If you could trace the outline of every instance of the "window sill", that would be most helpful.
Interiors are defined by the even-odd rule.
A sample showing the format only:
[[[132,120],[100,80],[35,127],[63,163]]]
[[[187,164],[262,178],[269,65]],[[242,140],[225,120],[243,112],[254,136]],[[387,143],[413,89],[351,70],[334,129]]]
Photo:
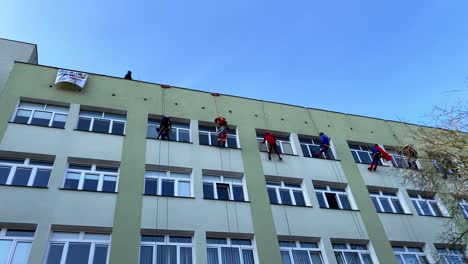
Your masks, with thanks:
[[[454,218],[451,216],[440,216],[426,215],[419,215],[418,213],[418,216],[428,217],[439,218]]]
[[[361,210],[355,209],[344,209],[330,208],[320,207],[320,209],[334,210],[343,211],[349,211],[358,212]]]
[[[313,159],[323,160],[330,161],[337,161],[341,162],[341,160],[339,159],[327,159],[312,157],[308,157],[304,156],[304,158]]]
[[[412,213],[399,213],[383,212],[376,212],[379,214],[394,215],[415,215]]]
[[[59,188],[59,190],[70,191],[85,192],[97,193],[112,194],[116,194],[119,192],[111,192],[99,191],[85,190],[69,189],[63,188]]]
[[[103,135],[119,136],[124,137],[125,135],[124,133],[123,135],[117,134],[107,133],[103,132],[89,131],[85,130],[73,129],[75,131],[90,133],[102,134]]]
[[[199,144],[200,146],[204,146],[217,148],[222,149],[228,149],[237,150],[241,150],[241,148],[233,147],[223,147],[215,145],[211,145]]]
[[[305,205],[297,205],[281,204],[274,204],[270,203],[270,205],[280,206],[284,206],[298,208],[314,208],[311,206],[307,205],[303,206]]]
[[[29,124],[14,122],[10,121],[7,123],[14,124],[23,125],[30,126],[39,127],[48,128],[59,129],[64,130],[65,128],[56,127],[50,126],[45,126],[33,124]]]
[[[389,168],[392,166],[388,165],[379,165],[376,167],[385,167]],[[372,163],[368,163],[356,162],[356,164],[369,165]]]
[[[280,153],[280,155],[289,156],[294,156],[298,157],[300,155],[294,154]],[[261,150],[260,152],[264,153],[268,153],[268,151],[265,151]],[[274,152],[274,151],[270,154],[274,155],[278,155],[275,153]]]
[[[158,195],[146,194],[142,194],[143,196],[154,197],[161,197],[170,198],[187,199],[193,200],[196,198],[194,197],[190,197],[180,196],[176,196],[162,195]]]
[[[11,187],[29,188],[36,189],[48,189],[48,187],[44,187],[32,186],[16,185],[10,184],[11,185],[4,184],[0,184],[0,186]]]
[[[246,203],[250,203],[250,201],[244,201],[228,200],[213,199],[209,198],[202,198],[205,200],[215,201],[228,202],[233,202]]]
[[[146,137],[146,139],[158,141],[165,141],[178,143],[189,144],[193,144],[193,142],[178,141],[174,140],[168,140],[158,139],[150,137]]]

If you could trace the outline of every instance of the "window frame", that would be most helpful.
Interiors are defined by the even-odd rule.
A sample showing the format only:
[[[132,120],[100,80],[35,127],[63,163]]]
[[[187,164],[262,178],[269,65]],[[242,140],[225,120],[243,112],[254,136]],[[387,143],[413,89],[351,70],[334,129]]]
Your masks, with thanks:
[[[310,263],[313,263],[310,254],[312,252],[319,253],[320,255],[321,262],[322,264],[326,263],[322,250],[318,242],[313,242],[293,241],[278,241],[278,242],[280,246],[280,254],[285,251],[288,252],[289,259],[291,264],[295,264],[295,263],[292,251],[294,250],[299,251],[307,251]],[[317,247],[309,248],[311,247],[302,247],[301,244],[303,243],[310,243],[317,244]],[[294,247],[286,246],[282,246],[281,243],[294,243],[295,245]]]
[[[310,206],[304,189],[304,185],[301,181],[301,183],[294,183],[282,181],[276,181],[270,180],[266,179],[267,193],[269,189],[274,189],[275,191],[276,198],[278,202],[279,203],[272,203],[270,200],[270,204],[282,205],[303,206]],[[288,190],[289,195],[291,199],[292,204],[286,204],[282,203],[282,199],[280,191],[280,189],[283,190]],[[294,195],[294,191],[300,191],[304,200],[304,205],[297,205],[296,198]],[[286,186],[288,184],[296,184],[300,185],[300,188],[296,187]]]
[[[240,149],[240,142],[239,140],[237,126],[228,125],[229,129],[227,132],[226,142],[224,146],[224,147],[234,149]],[[199,138],[201,134],[207,135],[208,137],[208,143],[210,144],[205,144],[199,143],[200,145],[207,146],[217,146],[217,140],[216,142],[212,142],[212,137],[216,137],[217,139],[218,135],[216,133],[217,128],[215,126],[207,125],[202,124],[201,126],[199,123],[198,130],[198,136]],[[233,139],[234,138],[236,142],[236,146],[235,147],[229,146],[228,141],[229,138]],[[213,129],[213,131],[207,131],[209,130],[202,128],[205,127],[209,127]],[[231,131],[235,131],[234,133],[230,133]]]
[[[354,152],[359,161],[359,162],[356,163],[365,164],[371,164],[372,160],[373,160],[373,155],[371,149],[372,148],[369,144],[357,143],[349,143],[348,141],[348,146],[352,154],[353,158],[356,161],[353,154]],[[367,153],[371,161],[371,162],[367,163],[368,162],[363,162],[360,156],[359,157],[359,152],[363,152]],[[351,145],[354,145],[359,147],[360,149],[358,150],[351,147]],[[386,164],[382,161],[382,157],[379,162],[379,165]],[[365,150],[363,149],[363,147],[367,147],[369,149]]]
[[[49,166],[37,165],[30,165],[32,158],[0,158],[0,167],[10,167],[10,171],[5,184],[0,184],[0,186],[12,186],[21,187],[44,188],[48,188],[50,181],[51,176],[52,178],[52,172],[54,161],[40,160],[36,161],[42,162],[53,163]],[[12,184],[16,171],[19,168],[32,169],[27,185],[16,185]],[[37,175],[38,170],[50,170],[49,178],[45,187],[41,186],[33,186],[34,182]],[[2,162],[2,160],[24,160],[22,164],[18,163],[14,163]],[[37,160],[33,159],[33,163]]]
[[[226,176],[218,175],[207,174],[203,174],[202,177],[202,185],[203,189],[206,182],[207,183],[212,183],[214,195],[214,198],[205,198],[204,194],[203,192],[203,199],[212,200],[224,201],[243,202],[248,202],[249,200],[246,187],[245,176],[239,177]],[[229,185],[228,193],[229,199],[227,200],[219,199],[218,197],[217,186],[218,183],[225,185]],[[239,201],[234,199],[233,184],[237,186],[241,186],[242,188],[244,200],[243,201]],[[230,179],[232,178],[241,180],[240,184],[233,183],[228,181],[226,181],[226,178]],[[210,180],[206,180],[205,178],[206,176],[211,177],[219,177],[220,181]],[[204,193],[204,189],[203,190]]]
[[[120,168],[119,166],[112,166],[92,164],[81,164],[69,162],[62,182],[61,189],[67,190],[82,191],[88,191],[106,193],[117,193],[118,191],[119,180]],[[98,174],[99,179],[98,180],[97,190],[83,190],[85,179],[86,174],[94,175]],[[67,179],[68,172],[77,173],[81,174],[80,175],[77,189],[65,188],[65,184]],[[114,192],[102,191],[105,176],[116,177],[116,184]],[[117,168],[117,172],[113,172],[101,171],[95,169],[99,166],[100,167]],[[91,166],[91,170],[81,169],[70,169],[70,165],[75,166]]]
[[[153,196],[177,197],[188,198],[194,197],[193,183],[192,179],[193,179],[192,173],[186,173],[168,170],[156,170],[146,169],[144,177],[144,195]],[[174,181],[173,186],[174,184],[174,195],[163,195],[162,192],[163,191],[162,182],[164,180],[170,180]],[[156,194],[146,194],[146,179],[157,179],[157,187]],[[179,195],[179,182],[188,182],[190,186],[189,190],[190,192],[189,196],[183,196]],[[189,179],[183,179],[171,177],[172,172],[173,173],[185,174],[189,176]],[[156,172],[159,174],[156,176],[148,176],[146,172]],[[164,176],[160,176],[159,173],[164,173]]]
[[[445,209],[437,197],[438,196],[434,194],[432,198],[426,198],[421,195],[421,193],[414,193],[410,194],[409,192],[409,195],[410,199],[418,214],[418,215],[423,216],[443,217],[447,217],[448,215]],[[426,214],[425,213],[420,204],[420,202],[425,202],[431,212],[430,216]],[[432,202],[436,204],[441,215],[437,215],[435,212],[434,208],[432,206],[431,202]],[[413,196],[418,196],[416,197],[411,197]]]
[[[186,143],[192,143],[192,135],[191,130],[190,119],[187,124],[181,121],[171,121],[172,132],[173,131],[175,131],[176,138],[169,141],[172,141]],[[148,118],[148,122],[147,127],[148,129],[151,128],[157,131],[156,129],[159,128],[159,125],[161,121],[161,118]],[[181,141],[179,140],[180,136],[179,135],[180,131],[188,131],[189,139],[189,141]],[[156,137],[152,137],[147,134],[147,138],[152,139],[156,139]],[[180,124],[184,124],[188,126],[188,128],[180,126],[182,125]]]
[[[398,192],[393,193],[393,195],[389,195],[390,191],[374,190],[369,190],[370,197],[372,198],[376,198],[376,200],[379,206],[381,211],[379,211],[376,207],[376,211],[379,213],[384,213],[403,214],[409,214],[406,210],[402,200],[398,193]],[[382,199],[382,198],[386,199],[388,203],[389,203],[392,210],[391,212],[387,212],[382,204],[380,199]],[[404,212],[397,212],[397,211],[392,201],[392,199],[397,199],[403,211]],[[375,192],[379,192],[376,195]],[[375,202],[374,205],[375,207]]]
[[[357,253],[359,257],[360,262],[364,264],[366,263],[363,259],[362,253],[363,254],[368,254],[370,257],[373,263],[375,262],[373,253],[369,248],[369,243],[365,244],[355,243],[350,243],[346,242],[340,243],[336,242],[332,242],[332,246],[334,255],[336,260],[336,255],[337,253],[341,255],[343,260],[347,263],[348,263],[346,258],[344,254],[344,252]],[[347,249],[342,249],[334,248],[333,245],[336,244],[342,244],[346,245]],[[367,250],[357,249],[353,249],[352,250],[351,245],[365,246]]]
[[[46,264],[50,253],[51,245],[63,244],[62,254],[61,255],[60,264],[66,264],[66,261],[70,243],[90,243],[90,248],[88,258],[88,264],[92,264],[93,263],[96,246],[103,246],[101,245],[107,246],[106,264],[109,264],[109,260],[110,256],[112,235],[111,233],[105,233],[95,232],[81,231],[77,232],[71,231],[70,232],[66,231],[56,231],[52,231],[49,236],[47,252],[44,262]],[[85,239],[85,234],[90,234],[109,235],[109,240],[101,240]],[[74,238],[53,238],[53,233],[78,234],[78,239]]]
[[[437,255],[440,261],[441,259],[442,263],[443,264],[451,264],[450,260],[447,260],[446,257],[449,256],[456,256],[460,262],[460,263],[464,263],[464,262],[466,259],[466,257],[463,251],[463,249],[456,248],[452,248],[445,246],[436,246]],[[452,251],[456,251],[454,250],[461,251],[460,254],[452,253]],[[441,252],[442,250],[446,252],[443,253]]]
[[[406,261],[403,255],[413,255],[417,257],[418,263],[416,264],[429,264],[428,258],[424,251],[424,248],[415,246],[392,246],[393,251],[396,258],[400,260],[404,264],[413,264],[413,262],[410,263]],[[405,251],[395,251],[395,247],[401,248]],[[419,252],[408,250],[411,248],[416,249],[416,248],[420,250]],[[420,261],[420,257],[422,257],[425,259],[425,263],[424,261]]]
[[[280,154],[289,155],[293,155],[293,156],[297,155],[296,152],[295,147],[292,140],[291,139],[291,134],[288,135],[289,140],[278,139],[278,138],[279,137],[275,136],[278,149],[280,153]],[[262,152],[269,152],[269,147],[267,142],[263,143],[264,135],[266,133],[257,133],[257,140],[259,144],[259,151]],[[283,144],[289,144],[290,147],[292,151],[292,153],[285,153],[284,150]],[[262,150],[262,145],[264,146],[266,150]],[[280,138],[284,138],[284,136],[279,136]],[[272,150],[273,154],[274,150]]]
[[[69,113],[69,106],[62,106],[57,104],[41,103],[25,100],[20,100],[17,104],[17,105],[11,119],[9,120],[13,123],[20,124],[24,124],[45,127],[50,127],[55,128],[64,129],[68,120]],[[47,126],[39,125],[35,124],[31,124],[33,118],[36,111],[43,112],[51,113],[52,115]],[[14,121],[17,115],[19,110],[27,111],[31,111],[31,113],[29,117],[28,116],[28,121],[25,123],[16,122]],[[66,117],[64,127],[56,127],[52,126],[56,115],[65,115]],[[25,107],[21,107],[21,103],[30,103],[34,104],[43,105],[43,109],[37,109]],[[60,107],[68,109],[68,111],[62,111],[64,112],[47,110],[48,105],[49,106]]]
[[[254,264],[258,263],[258,259],[256,245],[255,240],[252,238],[240,238],[220,237],[215,237],[207,236],[206,238],[206,253],[210,247],[212,249],[217,249],[218,259],[218,263],[221,264],[227,264],[222,262],[222,253],[221,249],[222,247],[226,247],[231,249],[235,248],[238,249],[240,258],[240,264],[244,264],[243,256],[242,251],[245,250],[251,250],[253,254]],[[234,240],[238,239],[249,240],[251,241],[251,245],[233,245],[232,242],[233,238]],[[208,239],[226,239],[226,244],[211,244],[207,242]]]
[[[462,199],[459,203],[460,208],[464,217],[466,218],[464,219],[468,219],[468,199]]]
[[[304,157],[309,158],[316,158],[321,159],[321,157],[314,157],[311,150],[313,147],[317,147],[319,151],[320,147],[320,138],[318,137],[302,135],[303,136],[299,135],[298,137],[299,139],[299,143],[301,147],[301,151],[302,151]],[[331,154],[330,159],[331,160],[337,160],[335,150],[331,139],[328,141],[330,141],[329,154]],[[305,146],[309,155],[309,156],[304,155],[304,150],[301,146]],[[323,159],[327,159],[326,154],[324,157],[324,153],[322,153],[322,157]],[[305,140],[311,140],[312,143],[305,142]]]
[[[141,247],[144,246],[148,247],[150,246],[152,247],[153,259],[153,264],[157,264],[157,246],[160,245],[165,245],[176,246],[176,259],[177,259],[176,263],[180,263],[180,253],[181,247],[187,248],[191,248],[192,250],[191,254],[192,262],[193,263],[195,263],[195,250],[194,239],[193,235],[182,236],[168,235],[148,235],[142,234],[140,238],[139,249],[138,263],[140,263],[141,251]],[[142,241],[142,236],[160,236],[164,238],[164,242],[152,241]],[[173,237],[188,237],[192,238],[190,243],[175,242],[171,242],[169,239]]]
[[[9,250],[6,260],[6,264],[11,264],[14,256],[15,256],[16,246],[17,248],[18,243],[29,243],[32,247],[32,243],[35,237],[35,230],[24,229],[14,228],[0,228],[0,241],[11,241],[12,243]],[[7,236],[6,234],[8,230],[22,230],[27,231],[34,232],[34,235],[32,237],[28,236]],[[31,250],[30,248],[28,256],[29,257]]]
[[[80,112],[79,112],[75,130],[81,131],[85,131],[90,132],[103,134],[120,135],[124,136],[126,133],[127,126],[126,125],[127,119],[127,115],[125,114],[120,114],[109,112],[101,111],[97,111],[84,109],[80,109]],[[108,131],[107,132],[103,132],[93,131],[95,119],[104,120],[105,120],[110,122]],[[112,133],[114,122],[119,122],[124,124],[123,133],[121,134],[116,134]],[[88,130],[79,129],[78,126],[81,119],[81,118],[90,120],[90,124]],[[82,111],[99,113],[102,115],[99,117],[83,114]],[[120,119],[106,117],[106,114],[114,115],[118,115],[122,116],[124,120],[118,120]]]
[[[319,202],[319,208],[326,209],[348,210],[357,210],[350,194],[348,190],[348,186],[345,187],[339,186],[322,185],[314,184],[314,191],[317,196],[317,193],[321,193],[323,199],[327,207],[321,207]],[[327,198],[325,194],[326,193],[333,193],[338,204],[339,208],[330,208]],[[345,194],[347,198],[351,208],[349,209],[344,209],[341,200],[339,196],[339,194]],[[344,189],[344,192],[331,190],[332,188],[335,189],[335,188]],[[316,189],[318,188],[326,188],[326,190]]]

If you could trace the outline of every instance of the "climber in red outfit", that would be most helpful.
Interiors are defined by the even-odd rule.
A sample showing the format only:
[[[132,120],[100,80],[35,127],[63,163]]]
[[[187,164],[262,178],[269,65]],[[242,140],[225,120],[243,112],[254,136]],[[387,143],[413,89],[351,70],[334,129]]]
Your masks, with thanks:
[[[270,161],[271,159],[271,155],[273,148],[281,161],[282,159],[282,157],[281,157],[277,147],[276,138],[268,131],[264,134],[263,145],[266,141],[268,145],[268,157]]]
[[[218,138],[217,137],[218,142],[218,146],[226,146],[227,135],[228,129],[229,129],[227,124],[228,124],[226,119],[220,116],[219,115],[214,121],[216,125],[216,131]]]

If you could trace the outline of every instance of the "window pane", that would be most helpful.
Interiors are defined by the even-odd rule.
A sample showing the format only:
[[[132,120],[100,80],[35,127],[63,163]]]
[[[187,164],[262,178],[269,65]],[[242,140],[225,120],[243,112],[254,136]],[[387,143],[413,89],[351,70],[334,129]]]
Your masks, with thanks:
[[[107,256],[108,246],[106,245],[96,245],[94,254],[93,263],[94,264],[106,264],[107,262]]]
[[[153,264],[153,247],[149,246],[140,246],[140,259],[139,264]]]
[[[222,263],[225,264],[241,264],[241,262],[238,248],[234,248],[222,247],[221,250]]]
[[[307,145],[303,144],[300,144],[301,148],[302,151],[304,156],[307,157],[311,157],[311,154],[309,153],[309,149]]]
[[[26,230],[22,230],[8,229],[5,235],[5,236],[12,237],[34,237],[35,231]]]
[[[206,240],[208,245],[209,244],[223,245],[227,244],[227,239],[223,238],[207,238]]]
[[[124,114],[105,113],[104,114],[104,118],[113,119],[113,120],[122,121],[126,121],[126,115]]]
[[[96,169],[96,171],[109,172],[118,172],[118,167],[111,167],[97,166]]]
[[[175,246],[163,245],[159,245],[158,244],[157,249],[156,263],[161,264],[170,264],[177,263],[177,247]]]
[[[86,240],[95,240],[106,241],[110,241],[110,234],[102,233],[85,233],[84,238]]]
[[[390,204],[389,200],[386,198],[383,197],[379,198],[379,199],[385,212],[393,212],[393,211]]]
[[[294,258],[294,263],[303,264],[310,264],[309,256],[308,251],[304,250],[292,250],[293,260]]]
[[[85,174],[85,178],[83,186],[83,190],[93,191],[97,191],[98,184],[99,180],[99,175],[93,174]]]
[[[271,205],[272,204],[278,204],[278,198],[277,200],[276,190],[273,188],[267,188],[268,193]]]
[[[344,255],[348,264],[361,264],[360,257],[359,259],[359,254],[355,252],[344,252]]]
[[[33,186],[38,187],[47,187],[49,180],[51,172],[51,170],[38,169],[33,183]]]
[[[12,183],[12,185],[23,186],[27,186],[32,170],[31,168],[17,168],[15,172],[14,177]]]
[[[218,255],[218,249],[216,248],[207,248],[207,263],[210,264],[219,264]]]
[[[179,181],[178,186],[178,195],[184,197],[190,197],[190,192],[191,194],[190,187],[190,182],[183,181]]]
[[[352,209],[349,201],[347,195],[343,194],[339,194],[339,198],[341,202],[343,208],[341,209],[346,209],[350,210]]]
[[[156,138],[157,136],[157,130],[156,130],[158,126],[156,125],[148,124],[147,129],[147,137],[150,138]]]
[[[302,191],[293,191],[293,194],[295,199],[296,205],[300,206],[304,206],[306,205],[305,202]]]
[[[209,145],[209,138],[208,134],[203,133],[199,133],[199,141],[200,145]]]
[[[90,243],[70,243],[69,246],[66,259],[66,264],[79,264],[88,263],[89,256],[90,250]]]
[[[92,129],[93,132],[105,133],[109,133],[110,123],[110,121],[108,120],[98,119],[94,119],[94,123]]]
[[[246,264],[252,264],[256,263],[254,261],[253,251],[252,250],[244,249],[242,251],[243,259],[243,263]]]
[[[332,193],[325,193],[325,196],[327,200],[329,207],[327,208],[340,209],[338,203],[336,199],[336,194]]]
[[[125,124],[124,122],[120,122],[114,121],[112,126],[112,130],[111,133],[114,134],[119,135],[123,135],[124,133]]]
[[[179,133],[178,136],[179,136],[178,141],[183,142],[190,142],[190,131],[188,130],[179,129],[178,132]]]
[[[31,124],[43,126],[48,126],[51,118],[52,118],[52,114],[51,112],[35,111],[33,115],[33,117],[31,121]]]
[[[436,216],[442,216],[442,214],[437,203],[435,202],[429,202],[429,203],[433,209],[434,212]]]
[[[66,114],[68,113],[68,109],[70,109],[68,107],[52,105],[47,105],[46,108],[47,111],[49,111],[61,113]]]
[[[79,112],[80,118],[81,116],[96,117],[100,117],[98,118],[102,117],[103,113],[102,112],[90,111],[84,110],[80,110],[80,114]]]
[[[227,137],[227,141],[228,147],[233,148],[237,148],[237,141],[235,137]]]
[[[327,206],[323,197],[323,193],[321,192],[317,192],[316,194],[319,204],[320,208],[327,208]]]
[[[410,254],[403,254],[403,257],[406,263],[419,263],[417,258],[416,255]]]
[[[371,254],[361,254],[362,257],[364,261],[364,264],[372,264],[373,262],[372,263],[372,259],[370,255]]]
[[[66,179],[64,185],[64,189],[78,189],[79,181],[81,175],[79,174],[81,173],[67,172]]]
[[[53,232],[52,237],[54,239],[62,239],[71,240],[75,240],[79,239],[80,234],[79,233],[69,232]]]
[[[418,215],[424,215],[420,208],[418,206],[418,202],[415,200],[411,200],[414,206],[418,213]]]
[[[91,119],[87,118],[80,117],[77,125],[77,130],[88,131],[89,131],[90,126],[91,122]]]
[[[9,255],[10,250],[12,245],[12,241],[10,240],[0,240],[0,263],[7,263],[7,262]]]
[[[174,196],[174,181],[172,180],[162,180],[162,195],[170,196]]]
[[[286,154],[293,154],[293,152],[291,144],[287,142],[283,142],[282,145],[282,150],[283,150],[282,152]]]
[[[103,192],[116,192],[117,177],[115,176],[111,176],[105,175],[104,178],[102,189]]]
[[[6,182],[8,178],[11,168],[12,167],[4,166],[0,166],[0,185],[2,185],[6,184]]]
[[[399,200],[397,199],[392,199],[392,203],[397,213],[404,213],[404,211]]]
[[[191,237],[177,236],[170,236],[169,238],[169,242],[180,243],[192,243],[192,239]]]
[[[292,205],[292,199],[290,195],[290,193],[288,189],[280,189],[279,192],[280,190],[280,195],[282,203],[283,204]]]
[[[181,247],[180,250],[180,264],[192,264],[192,248],[186,247]]]
[[[383,212],[380,207],[380,205],[379,205],[376,197],[372,197],[371,195],[371,199],[375,207],[377,212]]]
[[[233,192],[234,200],[238,201],[242,201],[246,200],[244,198],[243,188],[242,186],[234,185],[233,186]]]
[[[427,202],[428,201],[419,201],[419,205],[420,205],[425,216],[426,215],[432,215],[432,213]]]
[[[25,124],[27,123],[32,112],[31,110],[18,110],[16,115],[13,121],[13,122]]]
[[[351,153],[356,163],[360,163],[359,157],[358,156],[356,152],[355,151],[351,151]]]
[[[345,264],[345,262],[342,254],[340,253],[335,253],[335,257],[338,264]]]
[[[45,104],[36,103],[28,102],[20,102],[19,107],[21,108],[25,108],[39,110],[43,110],[45,106]]]
[[[323,263],[322,260],[321,254],[318,252],[312,252],[311,250],[310,255],[310,256],[312,260],[312,264],[321,264]]]
[[[16,245],[15,251],[12,259],[11,264],[23,264],[27,263],[27,262],[31,248],[31,242],[18,242]]]
[[[210,137],[211,137],[211,145],[217,145],[217,137],[218,139],[217,134],[216,136],[213,132]]]
[[[289,251],[281,251],[282,263],[285,264],[292,264],[289,253]]]
[[[229,200],[229,185],[227,184],[222,184],[218,183],[216,184],[218,199],[221,200]]]
[[[371,161],[370,154],[368,152],[358,151],[358,154],[361,159],[362,163],[370,164],[372,160]]]
[[[48,256],[46,264],[60,264],[60,261],[62,256],[64,245],[62,244],[51,244],[49,250]]]
[[[144,194],[149,195],[157,195],[157,179],[147,179],[149,178],[145,179],[145,190]]]
[[[204,198],[207,199],[214,199],[214,194],[213,183],[205,183],[203,184],[203,188]]]
[[[164,236],[160,235],[142,235],[141,237],[141,241],[152,242],[164,242]]]

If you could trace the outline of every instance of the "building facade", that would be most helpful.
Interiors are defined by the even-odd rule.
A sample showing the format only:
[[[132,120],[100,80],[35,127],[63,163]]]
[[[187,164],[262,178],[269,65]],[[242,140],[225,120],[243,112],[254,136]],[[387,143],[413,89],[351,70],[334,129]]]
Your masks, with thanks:
[[[16,62],[0,99],[0,263],[110,263],[114,264],[147,263],[269,263],[424,263],[438,253],[457,257],[461,251],[448,249],[437,241],[446,220],[444,207],[438,200],[403,185],[399,167],[405,167],[403,158],[392,152],[391,148],[409,142],[410,124],[224,95],[214,96],[210,93],[94,74],[90,74],[85,88],[81,91],[65,89],[54,84],[58,68]],[[395,163],[385,162],[374,172],[367,169],[371,158],[369,146],[376,143],[395,155]],[[213,119],[221,115],[228,120],[230,128],[226,147],[218,148]],[[283,160],[279,161],[275,154],[270,161],[261,140],[268,129],[277,137]],[[171,116],[173,125],[170,141],[156,140],[156,130],[162,115]],[[319,145],[318,136],[322,130],[331,138],[330,160],[313,157]]]

